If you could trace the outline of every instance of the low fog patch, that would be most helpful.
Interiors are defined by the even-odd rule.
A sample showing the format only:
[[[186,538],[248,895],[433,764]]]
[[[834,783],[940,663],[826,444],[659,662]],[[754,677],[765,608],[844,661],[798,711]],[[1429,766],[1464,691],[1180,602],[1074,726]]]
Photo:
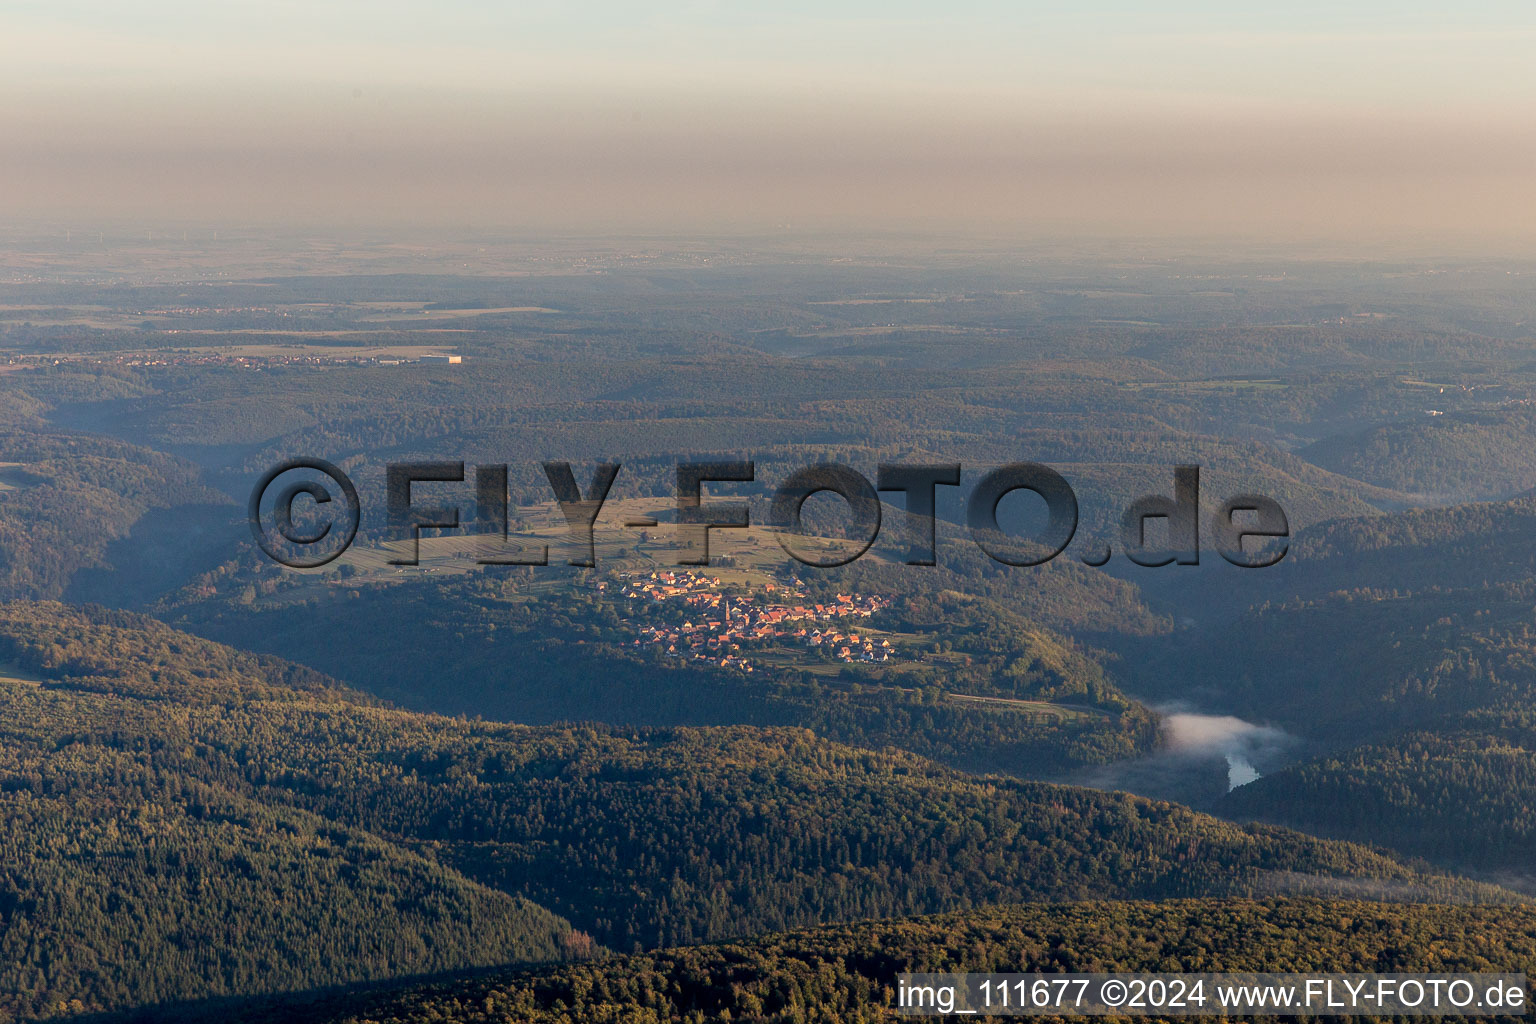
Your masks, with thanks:
[[[1156,708],[1163,716],[1161,743],[1155,751],[1145,757],[1077,772],[1068,782],[1106,790],[1124,790],[1159,799],[1172,800],[1198,807],[1213,805],[1231,790],[1249,783],[1295,758],[1299,741],[1284,730],[1226,715],[1203,714],[1181,705]]]
[[[1220,755],[1228,768],[1228,791],[1256,780],[1263,774],[1258,765],[1269,767],[1282,760],[1287,748],[1295,743],[1290,735],[1275,727],[1251,723],[1233,716],[1204,715],[1185,711],[1165,712],[1163,723],[1166,752],[1187,757],[1209,758]]]

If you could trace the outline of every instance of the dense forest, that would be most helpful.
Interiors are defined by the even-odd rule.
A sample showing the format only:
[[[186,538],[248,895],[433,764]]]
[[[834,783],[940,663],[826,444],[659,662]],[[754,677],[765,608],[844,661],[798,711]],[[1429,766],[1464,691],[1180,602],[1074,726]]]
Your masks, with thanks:
[[[378,706],[301,668],[235,652],[125,613],[48,604],[6,604],[0,624],[10,677],[0,681],[6,840],[6,1012],[26,1016],[227,994],[248,994],[518,960],[585,955],[596,944],[623,950],[734,937],[813,924],[971,907],[1022,898],[1155,897],[1288,892],[1346,893],[1363,884],[1400,898],[1517,901],[1513,893],[1429,873],[1354,845],[1325,842],[1272,826],[1237,826],[1138,797],[957,773],[911,755],[854,750],[794,729],[619,730],[568,726],[531,727],[435,717]]]
[[[1536,460],[1532,454],[1536,431],[1536,412],[1522,402],[1518,407],[1485,411],[1439,414],[1377,427],[1360,434],[1326,439],[1310,447],[1304,454],[1312,461],[1330,470],[1386,488],[1443,499],[1482,499],[1503,497],[1536,488]]]
[[[1508,880],[1529,878],[1529,824],[1536,801],[1536,739],[1528,713],[1536,694],[1536,570],[1530,540],[1536,520],[1529,497],[1326,524],[1299,535],[1294,560],[1268,581],[1268,603],[1224,618],[1221,629],[1155,642],[1124,662],[1135,671],[1124,683],[1148,699],[1173,692],[1168,681],[1199,679],[1210,700],[1323,743],[1328,750],[1235,790],[1210,808],[1224,815],[1280,822],[1326,835],[1367,840],[1453,868]]]
[[[174,506],[229,505],[229,499],[199,482],[196,467],[166,455],[97,436],[38,431],[24,426],[0,426],[0,599],[62,597],[77,573],[102,564],[108,544],[122,538],[149,510]]]
[[[540,970],[487,972],[408,985],[288,1000],[191,1008],[166,1020],[217,1018],[243,1024],[291,1021],[313,1024],[473,1024],[505,1020],[610,1024],[746,1020],[784,1024],[845,1024],[893,1020],[897,975],[907,972],[1272,972],[1529,971],[1536,962],[1536,921],[1529,910],[1491,907],[1431,907],[1345,901],[1277,899],[1264,901],[1193,900],[1004,906],[931,917],[890,920],[766,936],[748,942],[670,949]]]

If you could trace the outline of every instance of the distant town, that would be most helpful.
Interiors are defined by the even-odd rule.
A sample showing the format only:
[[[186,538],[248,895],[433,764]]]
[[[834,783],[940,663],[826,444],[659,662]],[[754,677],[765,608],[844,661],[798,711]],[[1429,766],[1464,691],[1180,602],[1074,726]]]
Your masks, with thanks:
[[[617,586],[621,596],[633,605],[643,602],[675,613],[667,623],[640,627],[634,646],[659,648],[669,657],[705,660],[750,674],[755,668],[747,652],[771,646],[794,645],[816,650],[835,661],[875,663],[889,662],[895,652],[889,640],[875,638],[854,628],[848,620],[867,619],[892,603],[886,597],[839,593],[826,603],[809,602],[797,585],[764,583],[759,593],[727,593],[720,578],[698,573],[658,570],[649,572],[619,573]],[[608,590],[609,581],[598,581],[595,588]]]
[[[224,350],[208,348],[127,352],[114,354],[49,355],[45,356],[10,354],[0,361],[0,365],[25,366],[78,364],[82,365],[157,368],[176,366],[238,366],[256,370],[284,366],[397,366],[415,364],[459,365],[465,360],[462,355],[443,353],[400,353],[387,349],[357,350],[339,346],[331,351],[316,351],[315,346],[293,346],[294,351],[281,351],[282,346],[271,345],[259,354],[233,349]]]

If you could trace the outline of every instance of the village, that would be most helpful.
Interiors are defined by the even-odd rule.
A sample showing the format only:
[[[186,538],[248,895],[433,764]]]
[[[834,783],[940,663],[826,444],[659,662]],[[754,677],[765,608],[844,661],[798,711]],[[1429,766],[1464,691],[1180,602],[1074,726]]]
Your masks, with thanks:
[[[177,366],[230,366],[257,371],[279,367],[362,366],[397,366],[419,364],[460,365],[464,357],[450,353],[418,351],[419,346],[383,346],[371,348],[351,348],[339,345],[328,351],[317,351],[319,346],[296,344],[274,345],[200,347],[82,356],[8,354],[0,361],[0,365],[36,366],[45,364],[96,367],[163,368]],[[176,330],[166,330],[166,334],[182,333]]]
[[[788,644],[812,649],[837,662],[884,663],[895,653],[890,641],[851,629],[846,620],[866,619],[890,605],[889,598],[839,593],[828,603],[807,602],[797,580],[791,585],[768,582],[761,586],[761,599],[753,593],[726,593],[719,577],[666,570],[618,574],[620,596],[632,602],[647,602],[676,609],[682,622],[642,626],[633,645],[662,649],[668,657],[704,660],[749,674],[756,669],[744,651]],[[600,580],[595,587],[606,591],[609,582]]]

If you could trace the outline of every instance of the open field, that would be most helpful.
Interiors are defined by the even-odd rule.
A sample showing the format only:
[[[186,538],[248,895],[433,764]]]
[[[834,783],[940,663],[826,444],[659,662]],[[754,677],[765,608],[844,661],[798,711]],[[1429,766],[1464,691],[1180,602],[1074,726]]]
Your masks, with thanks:
[[[442,322],[492,316],[525,314],[540,315],[560,313],[558,309],[539,305],[443,306],[424,300],[395,300],[372,302],[337,302],[278,303],[258,308],[225,307],[200,304],[213,296],[199,292],[196,306],[189,297],[186,308],[131,308],[100,305],[39,306],[28,304],[0,304],[0,324],[29,324],[52,327],[71,327],[105,331],[140,331],[147,324],[170,335],[305,335],[328,338],[376,334],[380,332],[440,332],[446,329],[432,325]],[[246,326],[225,322],[232,317],[255,317],[262,323],[278,317],[285,321],[281,326]],[[219,317],[221,322],[209,325],[208,317]],[[338,319],[351,327],[333,327]]]
[[[63,358],[78,359],[105,358],[119,360],[165,360],[174,356],[268,359],[301,358],[311,357],[336,360],[379,359],[415,360],[427,356],[454,352],[452,345],[407,344],[381,345],[333,345],[280,342],[237,342],[221,345],[202,344],[150,349],[130,349],[90,352],[54,352],[23,356],[23,360],[40,362]],[[232,336],[274,336],[291,337],[299,333],[315,336],[374,335],[374,331],[324,331],[310,332],[245,330],[187,330],[178,333],[187,335]],[[450,328],[432,328],[414,332],[422,334],[460,334],[466,331]]]
[[[13,663],[0,662],[0,685],[7,684],[20,684],[30,686],[35,686],[43,682],[42,677],[30,673]]]
[[[967,296],[958,295],[954,296],[918,297],[862,298],[827,300],[811,300],[806,303],[812,306],[861,306],[891,304],[927,304],[947,302],[966,302],[974,300]]]
[[[20,469],[26,464],[15,462],[0,462],[0,491],[20,490],[33,485],[32,481],[25,472]]]
[[[376,322],[407,326],[424,320],[469,318],[488,315],[529,313],[534,314],[551,314],[561,312],[556,309],[540,306],[504,306],[485,308],[427,308],[430,303],[411,303],[389,304],[395,308],[389,311],[382,311],[359,318],[361,322]],[[405,320],[396,319],[403,312],[411,315]]]
[[[1211,380],[1126,382],[1122,387],[1133,390],[1187,391],[1191,392],[1204,391],[1237,390],[1282,390],[1288,386],[1285,381],[1278,379],[1215,379]]]
[[[418,566],[399,566],[391,562],[411,555],[411,542],[403,541],[374,545],[357,544],[329,566],[301,572],[319,576],[333,575],[343,566],[350,566],[358,573],[349,582],[426,573],[448,574],[468,572],[481,568],[480,559],[506,554],[536,555],[540,545],[548,545],[548,564],[558,567],[581,553],[571,550],[568,528],[555,502],[549,502],[513,509],[507,547],[497,538],[460,532],[452,535],[420,538]],[[675,525],[664,520],[675,515],[675,505],[670,499],[652,497],[607,500],[593,532],[593,549],[598,572],[646,571],[679,566],[679,559],[693,551],[677,537]],[[774,529],[756,524],[745,529],[712,529],[709,541],[711,564],[707,571],[727,583],[760,584],[798,566],[778,545]],[[819,557],[842,542],[805,538],[796,540],[797,551]],[[625,523],[649,519],[658,521],[655,526],[627,527]],[[879,558],[872,550],[865,558]]]
[[[979,704],[1045,716],[1064,721],[1088,715],[1107,717],[1107,713],[1100,709],[1030,700],[952,693],[948,693],[946,699],[957,702]]]
[[[444,353],[445,349],[440,345],[369,345],[341,347],[330,345],[238,343],[226,345],[198,345],[176,350],[199,354],[268,358],[290,356],[326,356],[349,359],[364,358],[385,358],[418,359],[424,356]],[[212,334],[283,333],[279,332],[206,332]],[[343,332],[361,334],[370,332]],[[454,333],[444,331],[436,333]]]

